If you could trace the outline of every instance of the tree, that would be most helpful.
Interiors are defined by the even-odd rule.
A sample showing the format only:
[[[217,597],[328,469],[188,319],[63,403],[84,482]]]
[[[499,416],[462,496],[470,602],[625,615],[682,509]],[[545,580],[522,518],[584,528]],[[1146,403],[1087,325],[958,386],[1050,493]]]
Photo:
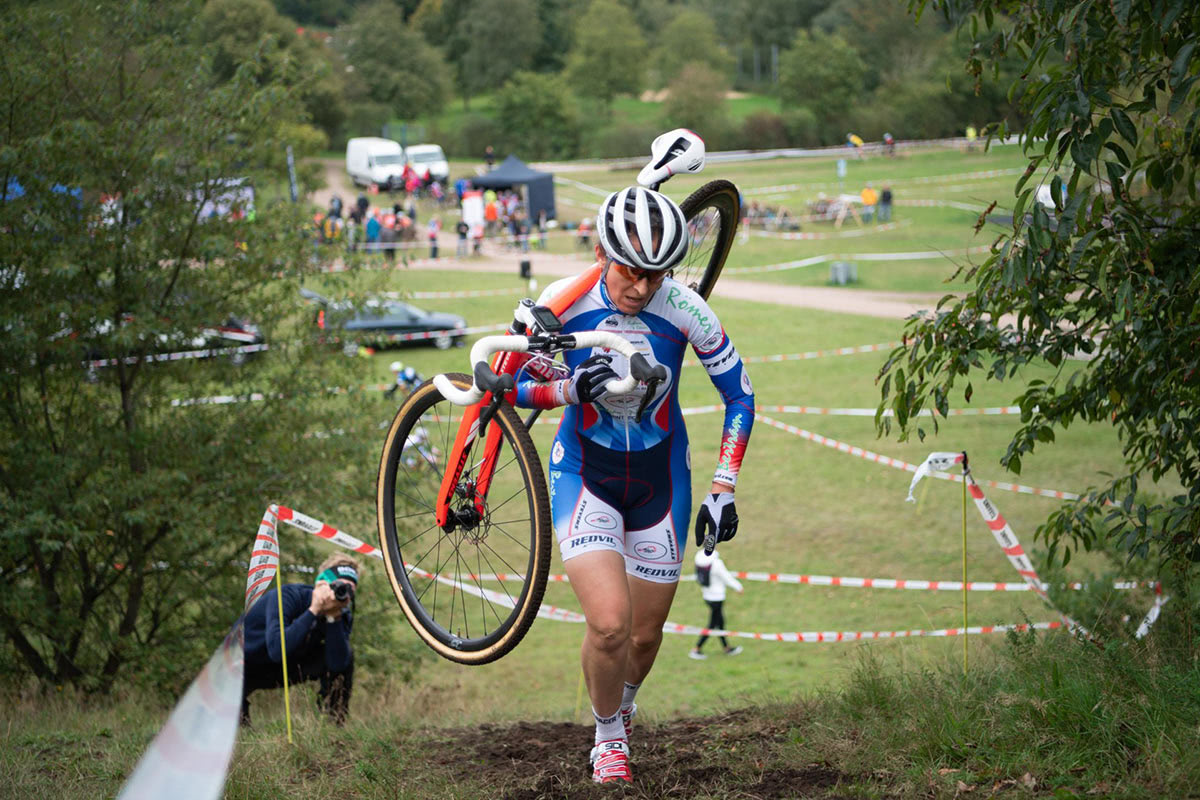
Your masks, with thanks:
[[[239,66],[252,63],[259,86],[278,81],[298,88],[310,119],[331,139],[337,136],[346,117],[344,69],[336,69],[334,61],[340,61],[323,41],[296,34],[294,23],[280,15],[268,0],[207,0],[193,29],[196,42],[205,46],[215,77],[221,82],[230,81]]]
[[[780,58],[780,97],[785,108],[807,108],[813,111],[827,130],[832,131],[849,112],[862,93],[865,68],[857,52],[840,36],[819,31],[800,31],[791,46]]]
[[[378,104],[394,116],[408,120],[439,111],[443,107],[448,91],[448,73],[445,62],[440,53],[426,42],[420,32],[404,22],[403,10],[392,0],[375,0],[369,4],[358,7],[339,37],[348,64],[352,67],[357,90],[352,92],[352,99]]]
[[[808,27],[816,16],[830,4],[831,0],[739,0],[739,2],[724,4],[731,8],[737,8],[736,17],[731,21],[737,34],[735,41],[746,42],[752,46],[759,47],[775,45],[782,49],[790,46],[799,31]]]
[[[1187,576],[1200,558],[1200,283],[1194,256],[1200,246],[1200,206],[1196,204],[1197,144],[1196,84],[1200,67],[1200,11],[1193,3],[1089,3],[1063,6],[975,0],[968,25],[975,45],[967,67],[976,76],[1010,53],[1022,60],[1021,102],[1030,119],[1021,139],[1029,166],[1016,185],[1013,229],[994,243],[990,257],[967,273],[972,286],[964,297],[944,297],[934,313],[909,320],[905,346],[892,353],[881,371],[883,408],[890,407],[902,437],[925,434],[916,414],[928,406],[945,416],[957,385],[965,381],[964,398],[970,400],[973,378],[1013,379],[1027,363],[1044,360],[1060,369],[1050,380],[1032,380],[1020,391],[1021,423],[1000,463],[1018,474],[1024,459],[1076,421],[1114,425],[1122,441],[1126,470],[1051,516],[1039,530],[1053,558],[1068,562],[1072,548],[1114,544],[1131,556],[1158,556]],[[1183,488],[1165,499],[1139,492],[1146,478],[1176,480]],[[1033,201],[1038,184],[1050,185],[1054,209]],[[882,431],[890,429],[890,419],[876,416]],[[1077,352],[1089,360],[1068,361]]]
[[[658,74],[658,85],[665,86],[673,82],[688,62],[697,62],[705,64],[728,84],[733,67],[733,58],[719,43],[715,24],[711,18],[697,10],[685,9],[680,11],[658,36],[653,61]]]
[[[668,88],[668,95],[664,105],[664,116],[668,126],[690,128],[701,132],[708,141],[719,140],[720,136],[710,137],[709,131],[723,132],[726,124],[726,105],[725,92],[728,86],[726,79],[703,62],[691,62],[683,67],[676,79]]]
[[[244,579],[231,562],[245,561],[264,507],[278,498],[334,512],[370,504],[371,489],[355,437],[304,438],[336,427],[359,432],[364,405],[352,398],[335,399],[325,387],[360,382],[353,367],[298,333],[297,285],[311,258],[304,209],[266,191],[285,175],[285,146],[295,144],[301,157],[315,144],[294,88],[278,81],[261,82],[253,61],[239,65],[224,83],[212,73],[193,29],[196,9],[182,4],[66,1],[5,11],[0,23],[6,45],[0,195],[0,563],[6,590],[0,594],[0,672],[104,691],[122,677],[167,686],[192,676],[240,613]],[[157,362],[148,359],[162,348],[193,349],[192,340],[231,315],[251,319],[262,328],[270,349],[240,367],[226,357]],[[261,188],[253,206],[228,198],[230,178]],[[254,391],[263,399],[217,406],[177,403],[218,394],[249,398]],[[201,212],[209,201],[231,202],[230,212],[209,218]],[[292,540],[284,549],[303,556],[310,545]],[[89,368],[96,357],[109,359],[109,366]]]
[[[572,40],[574,4],[569,0],[540,0],[536,5],[537,13],[540,23],[541,39],[532,62],[532,70],[539,72],[561,72],[565,66],[567,54],[571,48]]]
[[[533,0],[479,0],[460,21],[457,39],[459,46],[456,62],[457,84],[466,104],[469,97],[482,91],[502,86],[516,71],[529,67],[541,42],[541,26]]]
[[[838,0],[814,21],[814,26],[840,35],[857,51],[866,68],[865,83],[868,90],[888,81],[897,85],[920,78],[927,74],[946,46],[948,37],[945,25],[932,15],[923,16],[919,21],[905,11],[904,6],[891,0]]]
[[[613,0],[593,0],[577,24],[574,47],[568,57],[566,74],[568,81],[580,95],[598,99],[606,111],[617,94],[638,92],[641,88],[647,52],[645,40],[627,10]]]
[[[522,71],[515,74],[496,95],[496,116],[504,122],[506,139],[515,150],[527,158],[555,159],[572,158],[578,156],[581,122],[573,92],[561,76],[540,74]]]

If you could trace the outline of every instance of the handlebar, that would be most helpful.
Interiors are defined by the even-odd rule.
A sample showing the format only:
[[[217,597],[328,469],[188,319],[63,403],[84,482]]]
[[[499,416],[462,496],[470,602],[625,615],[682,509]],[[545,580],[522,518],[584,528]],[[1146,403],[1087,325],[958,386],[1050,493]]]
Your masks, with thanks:
[[[653,367],[629,340],[614,333],[603,331],[586,331],[574,334],[550,337],[541,336],[503,335],[486,336],[476,341],[471,350],[470,357],[474,379],[472,387],[467,390],[460,390],[443,374],[434,375],[433,383],[443,396],[456,405],[471,405],[478,402],[486,392],[501,394],[511,391],[514,385],[512,375],[497,376],[489,364],[492,355],[498,352],[529,352],[533,348],[541,348],[551,340],[558,349],[575,349],[601,347],[616,351],[630,359],[630,372],[626,377],[608,381],[606,391],[613,395],[628,394],[640,382],[665,380],[667,376],[665,368],[661,366]]]

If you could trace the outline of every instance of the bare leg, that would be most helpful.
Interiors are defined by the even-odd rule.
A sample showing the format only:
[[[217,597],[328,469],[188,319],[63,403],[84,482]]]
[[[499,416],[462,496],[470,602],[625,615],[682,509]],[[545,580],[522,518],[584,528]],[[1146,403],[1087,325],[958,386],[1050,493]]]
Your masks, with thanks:
[[[640,685],[652,668],[663,637],[662,627],[667,618],[678,584],[657,583],[630,576],[628,582],[632,605],[632,639],[625,679],[629,684]]]
[[[566,561],[564,567],[587,620],[581,655],[582,667],[592,705],[596,712],[604,716],[615,714],[619,708],[629,655],[632,624],[630,589],[626,576],[623,556],[615,551],[597,551],[580,555]]]

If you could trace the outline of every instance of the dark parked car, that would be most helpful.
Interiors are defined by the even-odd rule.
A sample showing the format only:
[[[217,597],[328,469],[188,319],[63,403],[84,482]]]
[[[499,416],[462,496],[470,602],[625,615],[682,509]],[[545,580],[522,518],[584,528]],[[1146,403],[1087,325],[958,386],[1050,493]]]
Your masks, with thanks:
[[[357,304],[346,301],[335,302],[303,287],[300,295],[317,306],[314,321],[319,329],[336,335],[344,346],[368,345],[378,347],[395,346],[406,342],[431,343],[440,350],[465,345],[466,320],[457,315],[423,310],[401,301],[386,299],[369,299]]]

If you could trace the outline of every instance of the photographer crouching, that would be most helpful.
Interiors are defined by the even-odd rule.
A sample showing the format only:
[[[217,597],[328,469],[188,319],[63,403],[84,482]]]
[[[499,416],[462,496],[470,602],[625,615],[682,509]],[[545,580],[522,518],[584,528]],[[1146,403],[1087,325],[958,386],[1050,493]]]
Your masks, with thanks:
[[[337,552],[319,566],[315,585],[287,584],[282,585],[282,603],[289,686],[312,680],[320,680],[319,703],[336,725],[342,725],[347,717],[353,677],[353,654],[349,640],[353,623],[353,604],[359,576],[359,565],[352,557]],[[271,589],[247,613],[244,625],[245,660],[241,723],[249,724],[249,695],[256,690],[282,687],[283,683],[279,604],[275,590]]]

